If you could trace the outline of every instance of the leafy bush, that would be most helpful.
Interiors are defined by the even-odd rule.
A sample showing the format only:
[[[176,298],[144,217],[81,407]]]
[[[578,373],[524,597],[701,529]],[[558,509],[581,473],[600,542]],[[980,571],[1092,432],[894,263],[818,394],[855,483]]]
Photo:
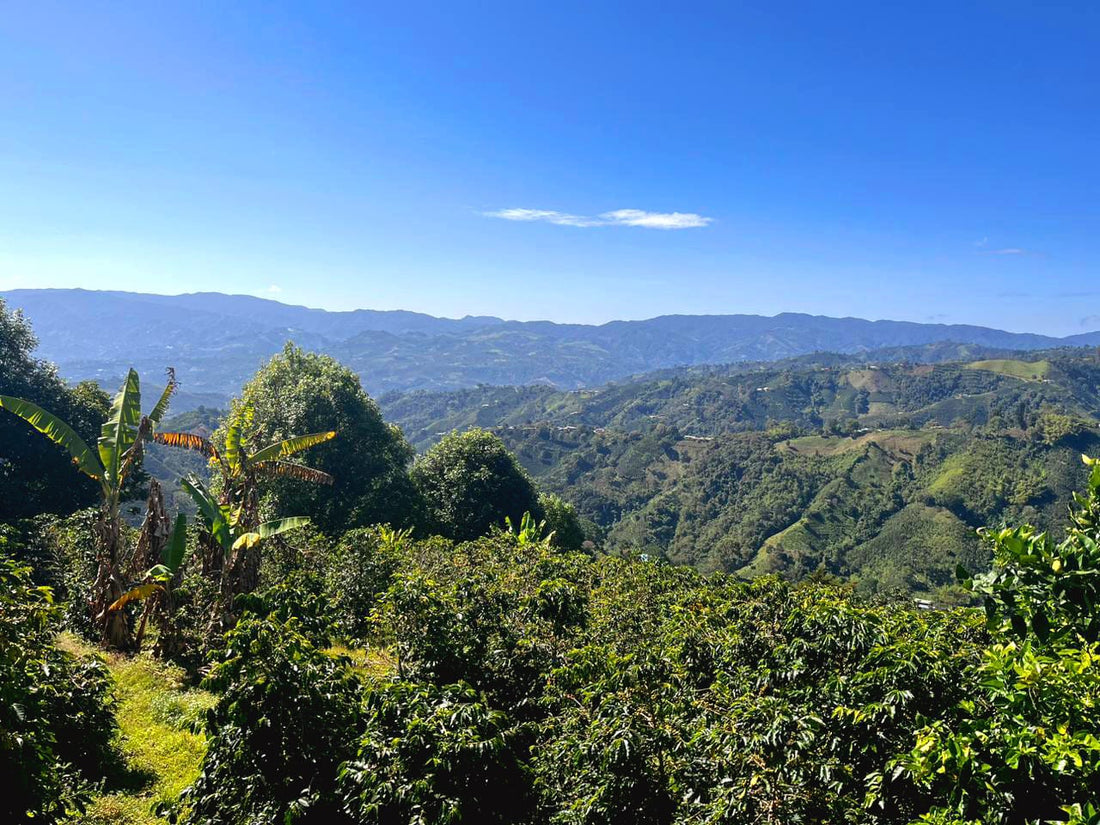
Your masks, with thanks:
[[[377,615],[397,655],[401,675],[440,686],[462,682],[489,696],[494,706],[519,716],[532,714],[549,672],[574,642],[585,621],[586,588],[581,581],[588,572],[587,557],[562,555],[543,543],[523,544],[512,534],[500,533],[490,538],[450,547],[428,545],[438,552],[415,557],[411,566],[397,575]]]
[[[368,692],[364,705],[366,728],[357,757],[342,768],[340,782],[347,812],[358,822],[428,823],[463,822],[509,825],[526,822],[533,808],[534,796],[525,757],[525,738],[504,712],[492,708],[476,691],[463,684],[440,686],[395,681]]]
[[[242,613],[284,624],[293,618],[298,632],[305,636],[314,646],[323,647],[329,644],[332,639],[334,628],[334,616],[331,603],[325,593],[324,582],[321,576],[315,572],[296,571],[258,593],[243,594],[236,599],[236,607]]]
[[[466,757],[461,748],[437,764],[421,761],[426,737],[444,752],[456,742],[494,741],[492,753],[517,758],[537,802],[525,821],[562,823],[791,822],[870,821],[907,824],[932,804],[927,791],[885,772],[890,759],[910,748],[920,720],[948,718],[973,686],[973,671],[985,630],[972,613],[921,612],[901,604],[871,604],[834,585],[790,585],[770,578],[747,584],[653,563],[565,554],[505,533],[450,548],[437,544],[407,554],[378,615],[399,658],[399,686],[372,692],[372,728],[349,774],[357,814],[397,810],[398,789],[455,814],[482,804],[441,790]],[[468,713],[462,734],[446,728],[433,704],[448,696]],[[481,724],[495,712],[494,738]],[[475,787],[484,774],[468,767]]]
[[[551,712],[536,751],[535,766],[552,822],[614,823],[626,811],[630,822],[834,822],[855,821],[908,822],[919,807],[919,793],[891,788],[878,796],[886,802],[869,815],[865,800],[884,782],[881,773],[889,757],[908,746],[917,718],[943,716],[963,697],[978,629],[963,616],[923,615],[910,609],[866,604],[834,586],[792,586],[767,578],[745,586],[686,578],[652,564],[614,563],[593,599],[598,611],[590,637],[605,639],[569,653],[567,664],[554,672],[545,704]],[[635,609],[621,609],[625,599],[632,599]]]
[[[546,528],[552,535],[552,543],[557,547],[571,551],[580,550],[586,539],[585,530],[574,506],[554,494],[541,494],[539,498],[539,504],[546,522]]]
[[[956,715],[918,729],[916,747],[896,765],[942,801],[936,816],[999,823],[1053,821],[1096,824],[1100,818],[1092,806],[1100,795],[1100,618],[1100,460],[1086,459],[1091,468],[1087,494],[1077,496],[1066,538],[1059,543],[1028,525],[987,533],[994,552],[993,570],[968,582],[975,593],[982,596],[994,642],[983,654],[976,676],[979,689],[959,705]]]
[[[0,769],[7,778],[0,811],[5,821],[54,822],[81,808],[87,800],[90,783],[101,778],[116,760],[110,743],[115,730],[107,674],[98,660],[79,660],[54,646],[60,613],[48,588],[32,584],[29,568],[0,555]]]
[[[61,608],[67,628],[89,638],[95,637],[96,631],[85,604],[92,595],[92,586],[97,570],[97,551],[94,531],[98,513],[95,509],[86,509],[64,517],[47,514],[0,525],[0,552],[8,552],[18,561],[30,565],[32,578],[38,584],[50,587]]]
[[[182,796],[190,808],[186,821],[195,825],[244,825],[248,823],[328,823],[341,821],[335,787],[338,765],[353,756],[360,729],[360,687],[344,661],[321,652],[310,643],[295,618],[285,622],[247,616],[226,636],[226,643],[208,677],[206,686],[220,693],[216,706],[207,714],[208,748],[198,780]]]
[[[451,433],[430,449],[412,467],[411,478],[423,501],[427,529],[433,534],[459,540],[472,540],[504,525],[506,518],[518,525],[524,513],[531,513],[538,522],[543,516],[536,489],[513,455],[508,451],[499,437],[484,430],[473,429],[463,433]]]
[[[332,606],[337,632],[346,640],[364,640],[373,632],[372,613],[380,597],[389,587],[408,543],[408,534],[383,527],[353,529],[343,536],[329,557],[325,574],[325,592]]]

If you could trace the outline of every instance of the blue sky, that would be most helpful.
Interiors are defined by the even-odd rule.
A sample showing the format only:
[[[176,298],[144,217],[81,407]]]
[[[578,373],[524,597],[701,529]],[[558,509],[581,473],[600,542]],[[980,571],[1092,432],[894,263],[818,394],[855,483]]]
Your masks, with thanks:
[[[360,307],[590,322],[672,313],[799,312],[989,325],[1067,335],[1100,326],[1100,6],[1094,3],[678,3],[530,3],[26,3],[9,5],[0,19],[0,287],[76,286],[162,292],[209,290],[250,293],[333,310]]]

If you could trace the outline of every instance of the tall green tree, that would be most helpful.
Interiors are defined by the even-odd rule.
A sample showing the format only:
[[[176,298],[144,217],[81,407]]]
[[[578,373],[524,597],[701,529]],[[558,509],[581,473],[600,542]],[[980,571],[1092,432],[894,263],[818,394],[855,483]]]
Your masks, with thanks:
[[[324,532],[337,533],[356,526],[384,523],[403,526],[411,522],[414,497],[406,470],[414,452],[398,428],[385,423],[376,404],[364,391],[356,374],[329,356],[306,352],[290,343],[275,356],[245,385],[227,421],[246,408],[253,411],[252,439],[255,444],[273,443],[299,434],[335,430],[340,436],[332,442],[318,445],[310,453],[310,465],[334,478],[331,488],[305,484],[290,476],[265,479],[261,486],[263,508],[271,513],[307,512]],[[215,442],[225,443],[227,427],[215,434]]]
[[[555,494],[544,493],[539,496],[539,503],[545,519],[545,529],[551,536],[551,544],[564,550],[580,550],[586,538],[584,528],[574,506]]]
[[[530,513],[537,521],[544,517],[537,490],[515,458],[496,435],[481,429],[473,429],[463,433],[451,433],[426,452],[412,468],[411,477],[422,500],[426,528],[433,533],[457,540],[470,540],[486,534],[494,527],[503,527],[507,518],[514,524],[520,524],[524,513]]]
[[[31,517],[42,513],[67,513],[96,503],[98,490],[94,481],[71,472],[70,458],[64,451],[48,443],[12,417],[2,416],[0,420],[0,521]],[[86,441],[94,440],[108,414],[110,399],[92,382],[84,382],[74,388],[67,387],[51,364],[33,357],[37,342],[30,326],[20,312],[10,312],[0,298],[0,394],[25,399],[60,416]]]

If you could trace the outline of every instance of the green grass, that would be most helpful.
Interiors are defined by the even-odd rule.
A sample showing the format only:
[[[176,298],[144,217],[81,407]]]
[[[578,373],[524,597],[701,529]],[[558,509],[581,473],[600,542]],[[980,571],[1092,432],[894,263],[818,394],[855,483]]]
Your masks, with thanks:
[[[154,815],[152,809],[157,803],[173,801],[196,778],[205,749],[205,738],[190,729],[215,701],[209,692],[184,687],[182,670],[160,663],[145,655],[131,657],[109,654],[103,657],[115,682],[116,710],[120,728],[118,744],[125,760],[126,775],[109,782],[105,792],[95,797],[85,814],[73,821],[86,825],[151,825],[167,821]],[[59,639],[59,646],[78,655],[104,655],[70,635],[64,633]]]
[[[852,448],[853,442],[849,439],[819,435],[811,435],[789,439],[778,444],[778,448],[801,454],[820,455],[832,455],[839,451]]]
[[[350,647],[341,643],[329,647],[325,651],[328,655],[336,657],[341,656],[350,660],[352,670],[371,681],[378,681],[393,675],[396,671],[397,665],[396,660],[387,650],[380,648],[372,648]]]
[[[966,365],[967,369],[985,370],[1020,379],[1034,381],[1046,378],[1049,374],[1052,366],[1050,362],[1045,360],[1031,362],[1009,359],[992,359],[972,362]]]

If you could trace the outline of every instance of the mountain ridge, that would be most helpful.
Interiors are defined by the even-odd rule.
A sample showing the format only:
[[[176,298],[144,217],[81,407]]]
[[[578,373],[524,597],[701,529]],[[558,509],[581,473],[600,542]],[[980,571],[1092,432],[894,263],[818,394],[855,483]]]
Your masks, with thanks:
[[[403,310],[327,310],[291,305],[267,298],[210,292],[175,295],[75,289],[21,289],[0,292],[11,308],[24,310],[40,339],[39,355],[58,364],[62,376],[72,380],[87,378],[113,382],[131,365],[145,372],[175,365],[189,390],[212,399],[231,396],[254,370],[289,340],[305,348],[330,353],[359,372],[368,391],[459,388],[487,384],[547,384],[566,389],[595,386],[651,370],[681,366],[779,360],[821,351],[852,353],[949,342],[1020,351],[1100,344],[1100,331],[1062,338],[976,326],[843,318],[787,312],[772,316],[671,314],[643,320],[613,321],[598,325],[506,320],[491,315],[451,319]]]

